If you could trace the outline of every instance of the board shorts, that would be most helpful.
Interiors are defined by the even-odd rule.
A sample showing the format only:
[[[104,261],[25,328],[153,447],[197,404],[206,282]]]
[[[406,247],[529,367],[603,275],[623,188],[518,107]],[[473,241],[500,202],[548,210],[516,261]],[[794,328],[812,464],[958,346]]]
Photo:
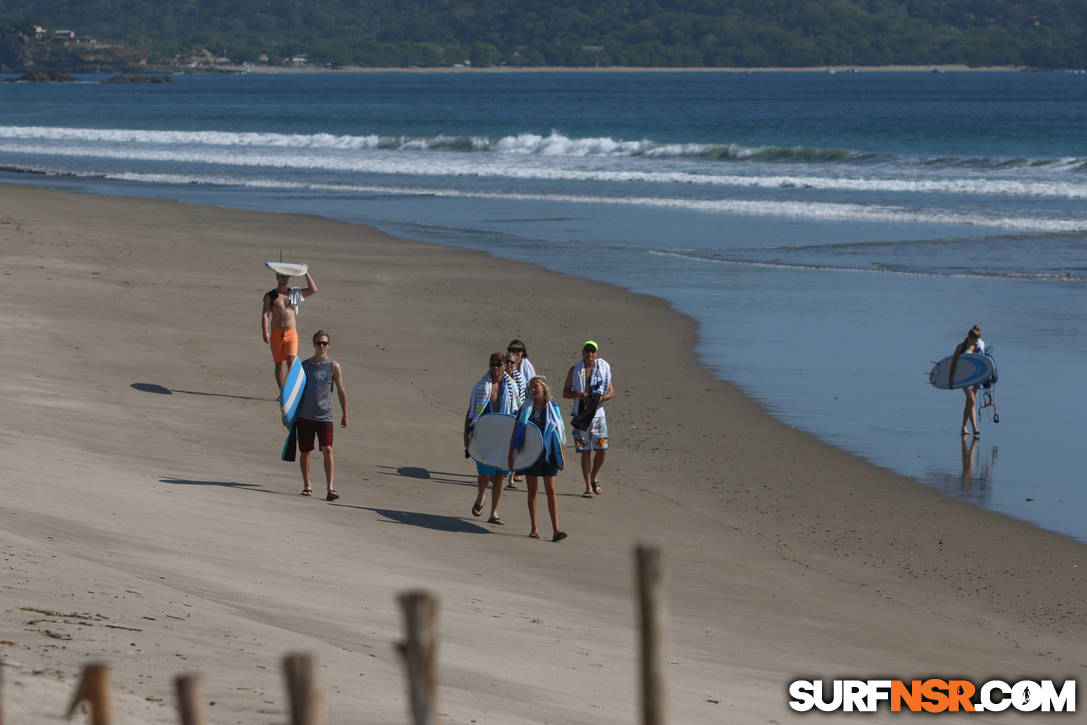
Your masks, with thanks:
[[[286,361],[288,357],[297,357],[298,345],[297,328],[274,330],[270,332],[269,339],[274,362],[278,364]]]
[[[295,421],[299,450],[306,452],[314,451],[314,437],[316,437],[320,448],[331,447],[333,443],[334,433],[334,427],[332,421],[314,421],[300,418]]]
[[[588,430],[573,429],[574,444],[576,452],[586,452],[592,450],[602,451],[608,449],[608,434],[606,418],[604,408],[598,409]]]
[[[484,476],[505,475],[509,472],[505,469],[493,467],[476,461],[477,475]]]

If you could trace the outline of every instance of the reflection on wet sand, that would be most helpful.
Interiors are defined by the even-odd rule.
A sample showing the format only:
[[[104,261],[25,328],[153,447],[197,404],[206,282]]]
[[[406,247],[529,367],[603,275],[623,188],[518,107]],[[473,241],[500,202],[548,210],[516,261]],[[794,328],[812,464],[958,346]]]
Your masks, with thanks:
[[[962,493],[972,493],[974,486],[974,481],[978,482],[978,493],[983,497],[988,497],[992,475],[998,452],[997,446],[992,446],[987,460],[982,460],[982,448],[979,448],[979,437],[961,436],[962,474],[960,480],[960,489]]]

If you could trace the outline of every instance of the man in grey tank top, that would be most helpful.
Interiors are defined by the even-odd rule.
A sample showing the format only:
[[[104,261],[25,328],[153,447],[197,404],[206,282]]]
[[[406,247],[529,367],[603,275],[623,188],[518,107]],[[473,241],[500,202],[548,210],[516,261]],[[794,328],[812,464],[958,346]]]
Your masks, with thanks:
[[[312,496],[310,476],[310,454],[313,450],[315,437],[322,453],[327,487],[326,500],[333,501],[340,497],[334,488],[333,428],[332,395],[334,389],[337,394],[342,412],[340,427],[348,426],[348,411],[346,393],[343,383],[340,365],[328,356],[331,339],[329,334],[322,329],[313,334],[314,355],[301,363],[307,379],[300,399],[295,423],[300,454],[299,460],[304,486],[301,495]]]

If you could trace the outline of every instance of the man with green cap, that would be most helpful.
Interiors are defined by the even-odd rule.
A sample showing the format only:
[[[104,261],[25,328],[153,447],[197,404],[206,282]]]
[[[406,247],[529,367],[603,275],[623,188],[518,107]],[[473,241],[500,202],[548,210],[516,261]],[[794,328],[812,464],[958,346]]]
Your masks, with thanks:
[[[585,484],[583,497],[591,498],[603,492],[597,479],[609,445],[606,419],[603,403],[615,397],[610,364],[599,356],[599,346],[594,340],[586,340],[582,347],[582,360],[570,368],[563,388],[563,397],[574,400],[572,411],[575,448],[581,455],[581,466]]]

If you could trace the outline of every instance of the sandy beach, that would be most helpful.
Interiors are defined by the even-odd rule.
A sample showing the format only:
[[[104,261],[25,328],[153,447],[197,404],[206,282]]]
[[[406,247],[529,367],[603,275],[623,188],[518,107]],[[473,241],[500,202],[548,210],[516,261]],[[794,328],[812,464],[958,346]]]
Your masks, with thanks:
[[[638,720],[632,550],[637,541],[662,545],[667,561],[669,715],[673,723],[781,723],[803,718],[788,708],[786,690],[794,678],[1079,679],[1087,677],[1087,550],[1082,544],[991,512],[978,510],[840,452],[773,419],[729,384],[715,379],[694,359],[698,329],[659,300],[472,252],[394,239],[363,227],[310,217],[237,211],[161,201],[79,195],[0,186],[0,238],[10,355],[0,393],[0,656],[5,666],[0,700],[11,724],[61,720],[83,664],[100,659],[112,665],[118,723],[177,723],[171,680],[181,672],[201,672],[211,722],[284,723],[287,705],[279,659],[289,651],[315,654],[330,722],[408,723],[404,672],[393,646],[404,636],[396,595],[421,587],[439,595],[438,705],[441,723],[630,723]],[[567,541],[529,540],[524,490],[504,493],[501,528],[471,517],[475,468],[462,457],[461,427],[470,388],[486,368],[487,355],[515,337],[525,340],[534,366],[558,388],[585,338],[595,339],[614,369],[616,398],[608,404],[611,444],[599,499],[585,500],[575,460],[559,476],[559,516]],[[338,502],[302,497],[298,466],[278,460],[283,440],[270,355],[259,329],[261,295],[275,284],[263,261],[308,262],[320,289],[301,308],[300,340],[324,327],[345,375],[352,425],[335,433]],[[946,722],[1070,721],[1066,715],[945,715]],[[883,710],[865,722],[902,720]],[[830,715],[821,722],[856,721],[856,715]]]

